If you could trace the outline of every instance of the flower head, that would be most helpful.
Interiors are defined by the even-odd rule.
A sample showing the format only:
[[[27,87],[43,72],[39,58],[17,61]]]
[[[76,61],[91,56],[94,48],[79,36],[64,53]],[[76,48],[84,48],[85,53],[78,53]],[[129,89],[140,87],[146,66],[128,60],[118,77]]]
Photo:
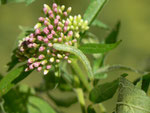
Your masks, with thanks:
[[[38,22],[34,27],[34,31],[26,37],[19,41],[18,49],[16,55],[19,59],[19,61],[23,61],[28,60],[27,66],[28,64],[28,66],[25,70],[25,71],[29,71],[30,70],[35,69],[39,71],[43,70],[44,74],[47,74],[51,68],[56,66],[62,60],[67,60],[68,63],[72,63],[68,56],[71,54],[62,51],[58,51],[53,48],[53,44],[56,43],[64,44],[68,45],[73,46],[77,45],[77,43],[80,37],[80,33],[82,33],[87,30],[88,30],[88,22],[83,20],[81,16],[81,15],[76,16],[72,16],[70,15],[72,8],[70,7],[66,9],[64,5],[60,6],[55,3],[53,3],[52,8],[45,4],[44,5],[43,11],[45,15],[45,17],[39,17]]]

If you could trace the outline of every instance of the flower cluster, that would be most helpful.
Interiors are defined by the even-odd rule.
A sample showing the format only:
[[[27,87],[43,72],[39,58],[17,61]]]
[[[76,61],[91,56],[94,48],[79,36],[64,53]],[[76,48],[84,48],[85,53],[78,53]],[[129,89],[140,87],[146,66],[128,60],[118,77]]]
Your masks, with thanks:
[[[88,22],[83,20],[80,15],[76,16],[69,16],[70,13],[72,8],[70,6],[69,8],[65,10],[65,6],[64,5],[60,6],[55,3],[53,3],[52,8],[45,4],[44,5],[43,11],[46,16],[45,17],[41,17],[38,19],[38,23],[34,26],[34,31],[28,35],[28,36],[19,41],[18,49],[17,52],[16,56],[18,57],[20,61],[23,61],[28,60],[27,66],[28,64],[28,67],[24,70],[27,71],[37,69],[37,71],[39,71],[44,70],[44,74],[47,74],[51,68],[56,66],[61,60],[67,60],[68,63],[71,63],[71,60],[69,58],[69,53],[61,51],[58,51],[53,48],[53,44],[56,43],[64,44],[72,46],[76,46],[78,41],[80,37],[80,33],[84,32],[84,31],[88,30]]]

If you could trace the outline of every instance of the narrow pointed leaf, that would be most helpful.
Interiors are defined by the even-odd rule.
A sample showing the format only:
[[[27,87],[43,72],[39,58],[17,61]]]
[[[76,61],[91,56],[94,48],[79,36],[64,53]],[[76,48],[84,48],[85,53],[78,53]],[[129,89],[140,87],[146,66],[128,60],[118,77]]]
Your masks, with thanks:
[[[94,20],[103,7],[107,0],[92,0],[89,5],[84,15],[84,19],[87,20],[88,20],[89,24],[90,25]]]
[[[117,39],[119,32],[121,24],[122,23],[118,22],[109,35],[106,37],[105,42],[106,44],[110,44],[118,42],[117,41]]]
[[[78,49],[72,46],[68,46],[63,44],[54,44],[53,47],[57,50],[61,51],[65,51],[73,54],[77,56],[83,64],[86,69],[88,73],[88,75],[91,79],[93,76],[93,74],[92,69],[90,65],[90,63],[86,56],[82,53],[83,52]]]
[[[115,48],[119,45],[121,41],[117,42],[113,44],[100,44],[92,43],[81,45],[79,48],[81,51],[87,54],[101,53],[105,53]]]

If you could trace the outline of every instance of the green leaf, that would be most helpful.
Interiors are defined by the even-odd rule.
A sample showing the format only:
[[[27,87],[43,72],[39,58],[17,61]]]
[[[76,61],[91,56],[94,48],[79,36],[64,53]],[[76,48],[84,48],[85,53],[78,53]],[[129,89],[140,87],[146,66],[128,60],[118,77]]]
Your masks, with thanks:
[[[66,97],[58,97],[54,96],[49,93],[48,92],[48,97],[53,100],[56,105],[59,106],[68,107],[77,102],[77,97],[75,95],[71,95]]]
[[[118,87],[119,83],[119,79],[118,79],[116,80],[115,80],[109,83],[101,84],[92,89],[92,91],[90,93],[89,98],[92,102],[96,103],[100,103],[111,98],[112,98],[116,91]]]
[[[117,42],[113,44],[98,44],[92,43],[81,45],[79,48],[81,51],[87,54],[101,53],[105,53],[115,48],[119,45],[121,41]]]
[[[78,49],[72,46],[70,46],[62,44],[54,44],[53,47],[57,50],[61,51],[65,51],[73,54],[77,56],[83,64],[86,69],[88,73],[89,78],[93,78],[93,74],[92,69],[90,65],[90,63],[86,56]]]
[[[28,112],[31,113],[56,113],[56,111],[45,101],[40,98],[34,96],[30,96],[29,99],[28,106],[27,104]]]
[[[92,1],[91,1],[84,15],[84,20],[88,20],[89,24],[90,25],[94,20],[103,7],[107,0],[96,0],[98,1],[94,0]]]
[[[150,113],[150,97],[147,96],[146,93],[138,88],[137,88],[130,82],[126,79],[125,78],[121,78],[120,81],[119,93],[117,105],[116,110],[117,113]]]
[[[109,27],[105,24],[103,23],[99,20],[95,19],[92,23],[91,26],[94,26],[99,27],[105,29],[109,29]]]
[[[118,42],[117,41],[117,37],[119,33],[121,23],[119,22],[118,22],[109,35],[106,37],[105,42],[106,44],[110,44]]]
[[[142,77],[142,88],[146,93],[148,90],[148,88],[150,84],[150,73],[143,75]],[[135,83],[133,84],[137,84],[140,80],[141,78],[139,78],[133,82]]]
[[[24,72],[25,68],[25,66],[20,66],[22,67],[19,67],[15,69],[10,72],[4,77],[3,78],[0,82],[0,96],[1,96],[7,93],[13,86],[26,77],[31,73],[31,71],[27,72]]]
[[[96,113],[96,112],[92,106],[93,105],[89,105],[87,109],[87,112],[90,113]]]
[[[36,0],[0,0],[0,4],[12,3],[13,2],[17,3],[26,2],[27,6],[28,5],[34,2]]]

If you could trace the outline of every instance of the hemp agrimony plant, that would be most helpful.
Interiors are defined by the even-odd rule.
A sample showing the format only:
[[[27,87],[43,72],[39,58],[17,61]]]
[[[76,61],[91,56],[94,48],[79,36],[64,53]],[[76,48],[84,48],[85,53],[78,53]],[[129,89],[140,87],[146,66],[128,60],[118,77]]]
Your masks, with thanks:
[[[70,107],[72,104],[77,103],[81,106],[81,113],[108,113],[109,109],[106,109],[102,103],[113,97],[116,92],[118,92],[118,99],[116,102],[116,107],[111,113],[150,113],[150,97],[148,96],[150,79],[150,72],[139,71],[129,67],[117,64],[113,65],[105,65],[104,61],[106,56],[109,51],[117,47],[122,42],[117,39],[120,27],[120,21],[116,25],[103,41],[99,41],[97,37],[89,29],[93,26],[97,26],[103,29],[108,30],[109,27],[96,18],[96,17],[103,7],[107,0],[91,0],[91,1],[83,17],[79,14],[75,16],[71,15],[72,6],[68,8],[64,6],[56,3],[48,4],[49,5],[44,4],[43,10],[44,16],[39,17],[34,27],[32,28],[21,27],[22,31],[22,35],[18,38],[17,43],[18,44],[14,50],[11,60],[8,64],[8,74],[5,76],[0,75],[0,113],[64,113],[59,107]],[[31,74],[34,70],[38,71],[43,78],[42,83],[35,87],[30,87],[26,85],[17,84],[22,80]],[[101,83],[102,80],[108,78],[108,72],[116,70],[123,70],[123,75],[109,83]],[[141,74],[141,77],[136,79],[133,83],[124,78],[129,75],[124,72],[125,71],[132,71]],[[13,2],[25,2],[29,4],[35,0],[14,0]],[[0,4],[5,4],[12,1],[1,0]],[[53,94],[59,91],[58,96]]]

